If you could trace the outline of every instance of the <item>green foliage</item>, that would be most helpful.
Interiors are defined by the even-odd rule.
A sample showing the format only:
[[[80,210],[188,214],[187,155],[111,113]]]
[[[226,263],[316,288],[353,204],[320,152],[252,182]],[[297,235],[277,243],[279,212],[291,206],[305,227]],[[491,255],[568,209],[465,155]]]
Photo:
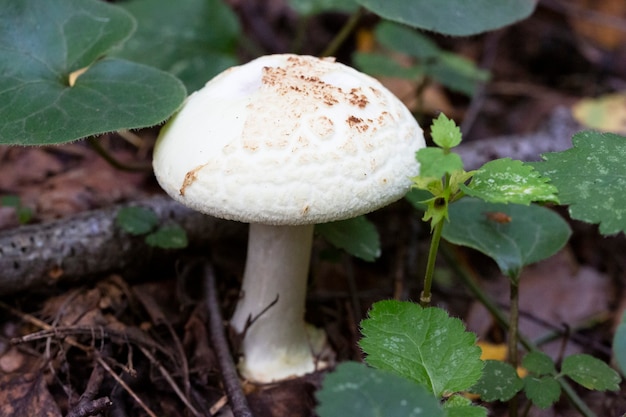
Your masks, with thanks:
[[[461,184],[461,189],[468,195],[481,198],[486,201],[497,203],[529,204],[534,201],[538,201],[558,203],[557,188],[548,183],[549,179],[540,175],[533,167],[520,161],[506,158],[489,161],[474,173],[471,183],[467,186]]]
[[[32,0],[0,0],[0,51],[0,144],[42,145],[60,143],[123,128],[138,128],[154,125],[162,121],[175,111],[185,97],[185,89],[178,79],[157,69],[117,59],[103,58],[112,48],[125,40],[135,28],[134,19],[120,8],[98,0],[50,0],[43,2]],[[84,68],[88,68],[71,86],[70,74]]]
[[[444,113],[440,113],[437,119],[433,123],[431,127],[431,135],[436,145],[445,150],[448,150],[461,144],[462,138],[460,129],[453,120],[449,119]]]
[[[600,224],[599,229],[602,234],[608,235],[626,231],[626,164],[626,138],[615,134],[584,131],[576,134],[572,139],[573,147],[565,151],[543,154],[544,161],[531,164],[540,172],[550,178],[559,191],[560,204],[569,205],[569,211],[572,218],[590,223]]]
[[[510,277],[516,277],[523,267],[550,257],[563,247],[571,235],[571,229],[565,220],[555,212],[543,206],[488,203],[479,199],[465,198],[449,206],[449,223],[445,224],[442,237],[452,243],[473,248],[494,259],[504,274]]]
[[[447,174],[452,174],[456,171],[463,170],[463,163],[459,155],[455,153],[449,153],[444,149],[431,147],[427,147],[417,151],[417,159],[420,164],[420,177],[430,178],[434,177],[435,181],[439,182],[440,178]]]
[[[405,26],[387,21],[383,21],[376,27],[375,34],[379,43],[391,51],[401,52],[416,59],[415,63],[408,67],[403,66],[399,63],[385,55],[380,53],[355,53],[353,57],[356,65],[364,71],[374,75],[391,76],[409,79],[416,79],[423,76],[427,76],[439,82],[454,91],[469,95],[473,94],[479,82],[486,81],[489,77],[489,72],[480,69],[470,60],[450,52],[441,49],[425,35]]]
[[[449,35],[467,36],[499,28],[508,25],[525,18],[533,12],[536,5],[536,0],[523,1],[513,0],[475,0],[470,2],[463,0],[442,0],[435,2],[431,0],[415,0],[409,3],[404,0],[356,0],[363,6],[384,18],[418,28],[437,32]]]
[[[186,0],[183,8],[179,2],[168,0],[132,0],[119,4],[136,18],[138,24],[135,33],[115,52],[115,56],[159,68],[176,76],[184,82],[188,91],[194,91],[202,87],[210,78],[229,67],[238,64],[235,51],[241,32],[237,18],[233,11],[220,0]]]
[[[446,417],[487,417],[487,410],[483,407],[476,406],[472,404],[471,400],[460,395],[453,395],[444,402],[444,410],[446,414]]]
[[[179,225],[173,224],[159,226],[159,220],[156,214],[151,210],[147,208],[135,206],[121,208],[116,215],[116,225],[126,232],[132,235],[137,236],[145,235],[145,240],[148,245],[164,249],[178,249],[186,247],[188,243],[186,232]]]
[[[323,12],[336,11],[350,13],[355,12],[358,7],[356,0],[289,0],[289,5],[300,15],[305,16],[309,16]]]
[[[553,361],[549,356],[544,353],[535,351],[529,353],[522,359],[522,366],[528,371],[534,374],[539,375],[555,375],[557,370]]]
[[[337,367],[335,371],[327,375],[320,390],[315,394],[319,403],[316,409],[317,414],[321,417],[355,416],[364,417],[444,417],[444,414],[436,398],[423,387],[412,381],[382,370],[370,368],[365,365],[353,362],[344,362]]]
[[[557,380],[550,376],[527,376],[524,380],[524,391],[529,400],[535,405],[543,409],[547,408],[554,404],[561,397],[561,387]]]
[[[26,224],[32,219],[33,215],[33,211],[28,207],[22,205],[21,200],[18,196],[12,195],[5,195],[0,197],[0,206],[9,207],[13,207],[17,216],[19,224]]]
[[[519,378],[515,369],[510,364],[493,360],[486,360],[483,373],[479,381],[471,388],[471,392],[479,394],[484,401],[508,401],[522,389],[523,385],[523,381]]]
[[[626,374],[626,312],[624,312],[622,316],[621,321],[616,330],[613,340],[613,353],[618,364],[622,372],[622,374]]]
[[[593,390],[604,391],[609,390],[614,391],[618,391],[621,378],[618,373],[602,361],[588,354],[577,354],[566,357],[563,361],[561,369],[562,373],[566,375],[573,380],[586,388]]]
[[[379,257],[381,252],[379,235],[375,226],[363,216],[339,221],[316,225],[314,230],[335,246],[346,251],[351,255],[370,262]]]
[[[464,390],[473,385],[480,377],[483,364],[480,358],[480,349],[476,344],[476,338],[474,334],[466,331],[462,322],[458,319],[449,317],[445,311],[438,308],[423,308],[414,303],[389,300],[375,303],[372,308],[367,319],[363,320],[361,324],[363,336],[359,344],[367,355],[366,362],[375,368],[387,370],[416,382],[438,397]]]

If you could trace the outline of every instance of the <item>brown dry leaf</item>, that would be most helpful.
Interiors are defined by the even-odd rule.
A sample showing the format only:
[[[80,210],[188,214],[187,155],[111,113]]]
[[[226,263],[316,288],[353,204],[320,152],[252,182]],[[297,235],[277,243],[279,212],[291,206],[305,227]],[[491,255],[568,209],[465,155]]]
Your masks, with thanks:
[[[47,388],[44,377],[41,373],[30,373],[18,375],[3,375],[0,379],[0,415],[5,416],[27,416],[50,417],[62,417],[61,411]]]
[[[553,329],[544,326],[543,321],[560,330],[566,325],[573,327],[589,319],[606,313],[612,300],[612,289],[609,277],[589,267],[578,267],[565,249],[549,259],[525,268],[520,278],[520,332],[532,340],[544,335]],[[471,307],[467,320],[468,328],[484,338],[492,324],[489,314],[480,303],[476,302]],[[494,299],[508,306],[509,279],[502,276],[500,279],[485,284],[485,289]],[[544,352],[556,358],[560,350],[561,340],[542,346]],[[570,342],[566,350],[567,355],[580,351],[580,347]]]
[[[577,33],[583,37],[592,41],[597,45],[609,50],[613,50],[623,45],[626,41],[626,31],[595,21],[589,18],[595,13],[599,13],[611,17],[621,17],[626,19],[626,2],[623,0],[566,0],[571,3],[574,3],[582,9],[588,12],[576,17],[571,18],[571,22]]]

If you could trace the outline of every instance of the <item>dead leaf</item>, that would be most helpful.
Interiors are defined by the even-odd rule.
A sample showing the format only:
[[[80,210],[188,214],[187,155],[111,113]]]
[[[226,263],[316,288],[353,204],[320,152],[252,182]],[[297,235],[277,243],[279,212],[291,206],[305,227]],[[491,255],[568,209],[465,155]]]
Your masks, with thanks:
[[[573,106],[572,111],[573,115],[578,122],[587,127],[601,131],[610,132],[622,135],[626,135],[626,91],[621,93],[609,94],[601,96],[597,98],[581,100]]]
[[[52,417],[62,417],[61,411],[52,396],[48,390],[42,373],[29,373],[27,374],[15,375],[11,374],[0,377],[0,415],[5,416],[29,416]]]

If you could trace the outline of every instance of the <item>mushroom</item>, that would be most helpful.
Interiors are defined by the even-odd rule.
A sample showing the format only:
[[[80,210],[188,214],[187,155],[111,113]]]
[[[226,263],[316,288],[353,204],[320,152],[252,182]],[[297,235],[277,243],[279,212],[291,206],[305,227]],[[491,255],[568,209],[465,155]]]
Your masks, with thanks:
[[[153,164],[156,177],[162,188],[174,199],[198,211],[221,218],[250,223],[248,249],[241,294],[230,324],[239,333],[244,335],[239,370],[243,377],[260,384],[313,372],[316,368],[314,344],[321,331],[310,331],[304,320],[307,279],[315,224],[351,218],[375,210],[400,198],[410,189],[411,177],[418,175],[419,167],[415,157],[416,151],[425,145],[422,130],[403,103],[375,79],[328,58],[282,54],[261,57],[241,66],[230,68],[209,81],[203,88],[189,96],[179,111],[162,129],[155,146]]]

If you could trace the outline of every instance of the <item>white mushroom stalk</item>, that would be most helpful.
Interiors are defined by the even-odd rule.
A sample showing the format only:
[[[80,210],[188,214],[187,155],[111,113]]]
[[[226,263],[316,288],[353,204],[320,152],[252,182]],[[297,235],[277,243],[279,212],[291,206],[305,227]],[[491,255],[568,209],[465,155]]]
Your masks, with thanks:
[[[251,223],[249,246],[241,296],[231,323],[238,332],[245,334],[240,371],[244,377],[257,382],[270,382],[315,371],[316,363],[314,342],[304,320],[304,313],[309,261],[314,224],[351,218],[380,208],[402,197],[411,186],[410,177],[418,175],[419,166],[415,158],[416,150],[425,146],[422,131],[409,111],[397,98],[376,80],[330,58],[290,55],[269,55],[225,71],[189,97],[179,111],[162,130],[155,146],[153,166],[159,183],[173,198],[194,209],[217,217]]]

